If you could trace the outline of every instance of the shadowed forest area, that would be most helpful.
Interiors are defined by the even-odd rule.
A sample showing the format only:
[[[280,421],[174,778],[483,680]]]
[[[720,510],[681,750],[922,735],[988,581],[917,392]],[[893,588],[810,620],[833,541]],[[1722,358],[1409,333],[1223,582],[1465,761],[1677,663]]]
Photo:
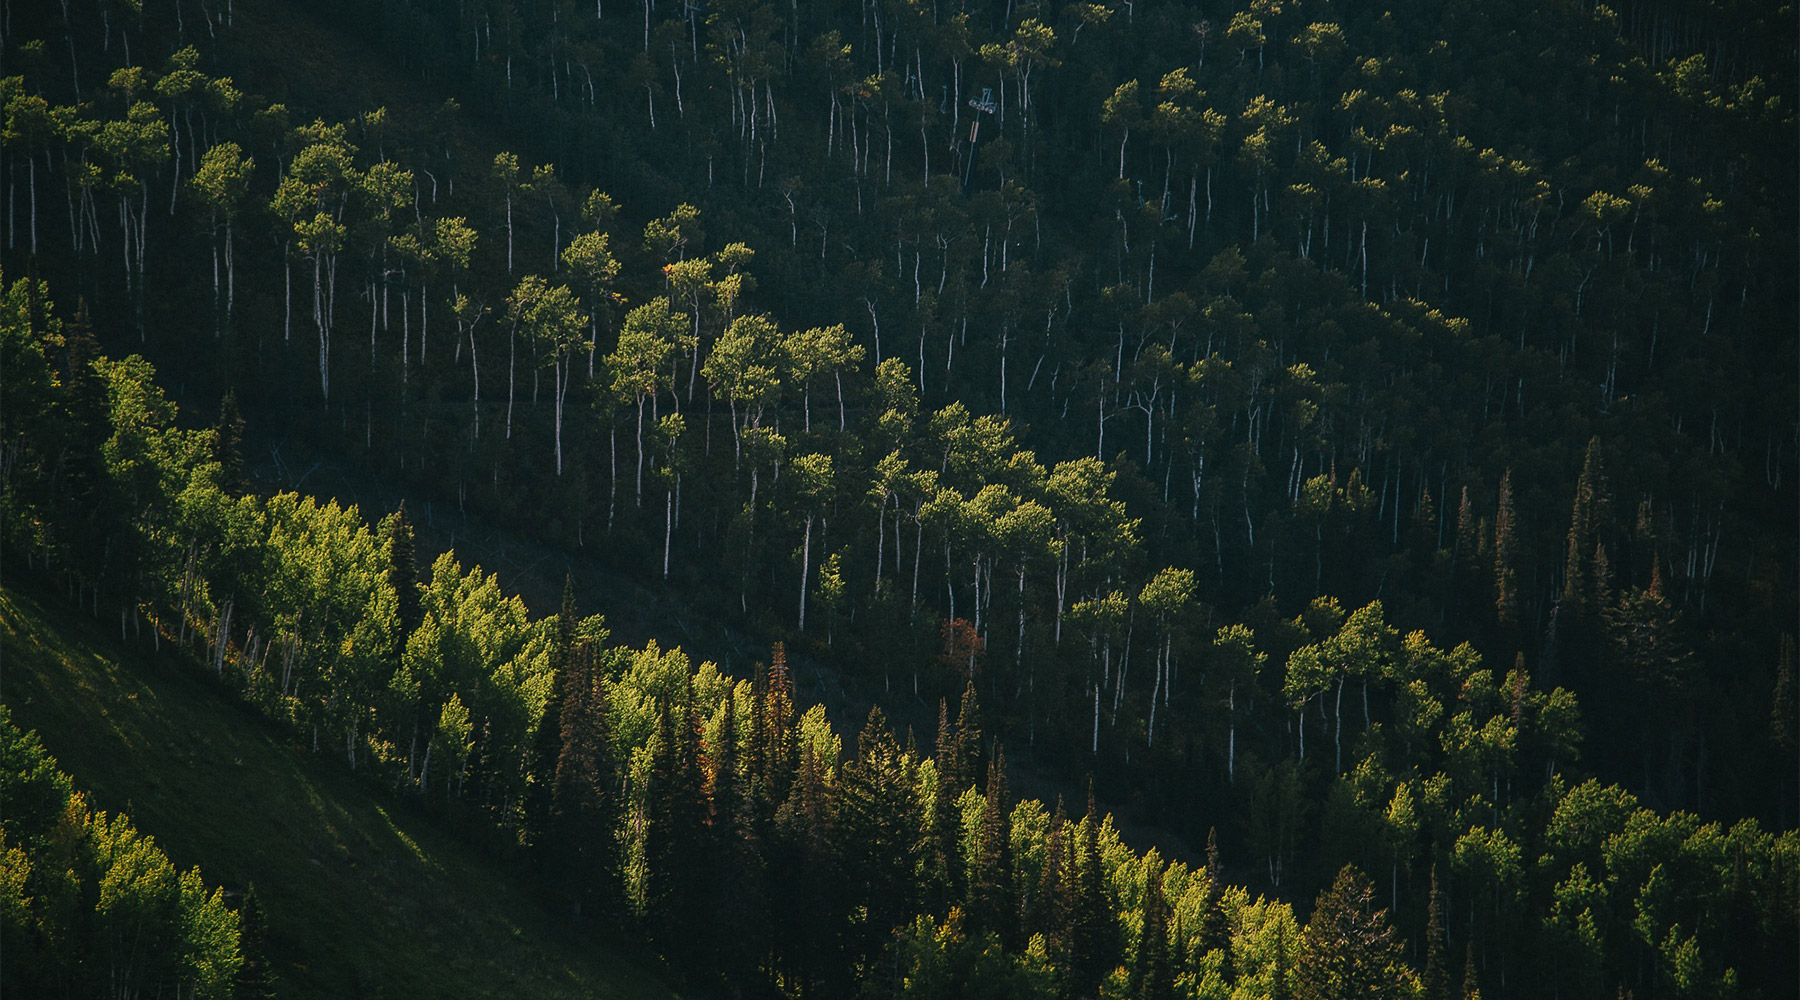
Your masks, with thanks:
[[[683,995],[745,997],[1787,997],[1800,973],[1800,696],[1794,674],[1800,415],[1794,8],[1770,2],[1187,3],[422,0],[71,0],[0,8],[0,528],[10,630],[6,685],[5,988],[38,994],[308,995],[349,981],[292,964],[320,935],[297,905],[245,914],[255,864],[231,852],[216,886],[86,803],[82,755],[56,762],[14,723],[63,676],[29,648],[116,641],[122,669],[187,677],[328,787],[418,816],[470,880],[521,879],[549,935],[511,988],[535,995],[662,988],[593,971],[613,949],[642,958]],[[138,822],[167,821],[194,792],[170,783]],[[404,964],[356,988],[398,988]]]

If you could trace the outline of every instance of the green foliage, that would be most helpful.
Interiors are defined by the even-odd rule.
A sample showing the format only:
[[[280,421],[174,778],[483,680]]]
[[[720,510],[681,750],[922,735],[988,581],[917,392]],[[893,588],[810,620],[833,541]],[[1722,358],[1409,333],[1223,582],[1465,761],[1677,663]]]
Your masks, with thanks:
[[[328,6],[317,25],[278,5],[249,29],[76,4],[76,14],[19,10],[17,76],[5,81],[8,267],[78,289],[108,345],[128,329],[171,378],[166,398],[143,360],[104,361],[85,321],[62,323],[35,278],[7,291],[0,503],[8,552],[61,574],[82,606],[188,648],[319,752],[527,844],[568,645],[476,584],[415,610],[390,530],[367,531],[353,507],[244,493],[230,425],[192,432],[175,404],[236,386],[260,443],[273,427],[408,488],[643,577],[660,530],[666,586],[757,643],[796,637],[827,690],[912,668],[920,704],[979,681],[989,729],[1065,780],[1093,773],[1137,815],[1191,836],[1217,820],[1271,885],[1309,894],[1353,851],[1416,925],[1428,862],[1444,861],[1487,980],[1545,986],[1528,958],[1541,930],[1586,965],[1590,993],[1623,982],[1678,992],[1763,976],[1748,935],[1667,904],[1706,865],[1622,876],[1639,895],[1594,903],[1609,857],[1569,816],[1590,772],[1664,809],[1789,821],[1795,783],[1757,766],[1792,730],[1776,624],[1792,602],[1787,451],[1792,185],[1767,137],[1791,132],[1792,71],[1768,12],[1727,5],[1664,17],[1594,8],[1310,12],[1264,0],[1204,20],[1178,8],[1062,8],[645,7],[641,36],[553,5],[449,11],[407,0]],[[706,805],[778,882],[821,889],[808,943],[760,973],[794,991],[841,994],[879,936],[831,884],[844,876],[827,837],[841,775],[816,726],[797,759],[779,685],[696,701],[665,653],[646,650],[657,695],[607,702],[609,769],[651,810],[657,767],[709,788],[741,743],[757,801]],[[1021,899],[1015,953],[1040,929],[1053,966],[1072,940],[1027,891],[1056,867],[1028,809],[1026,831],[975,839],[980,901],[940,857],[933,929],[958,902],[979,939],[1003,888]],[[670,846],[668,819],[624,831],[652,922],[673,854],[710,851],[709,833]],[[508,320],[506,434],[480,434],[498,341],[488,315]],[[1215,944],[1167,978],[1212,993],[1234,985]],[[618,416],[636,409],[636,504],[619,505]],[[1083,966],[1079,991],[1147,988],[1162,975]],[[967,746],[944,757],[946,803],[981,774]],[[344,105],[337,74],[381,82],[383,108]],[[745,914],[766,912],[754,875],[731,890]],[[1001,845],[1027,875],[1007,885],[989,870]],[[838,427],[809,419],[818,391],[837,397]],[[639,653],[606,652],[595,668],[618,679]],[[318,337],[290,337],[296,295]],[[808,600],[827,609],[830,628],[804,630]],[[944,671],[920,671],[945,634]],[[214,340],[191,328],[210,304]],[[294,388],[316,363],[319,395]],[[712,445],[729,420],[732,460]]]
[[[8,958],[4,976],[9,992],[45,993],[57,989],[97,992],[110,988],[130,995],[172,987],[203,997],[233,997],[240,963],[238,915],[226,907],[222,889],[208,889],[197,868],[179,873],[151,838],[141,835],[126,816],[93,811],[32,734],[19,729],[0,705],[0,794],[8,803],[6,822],[0,829],[7,891],[3,930]]]

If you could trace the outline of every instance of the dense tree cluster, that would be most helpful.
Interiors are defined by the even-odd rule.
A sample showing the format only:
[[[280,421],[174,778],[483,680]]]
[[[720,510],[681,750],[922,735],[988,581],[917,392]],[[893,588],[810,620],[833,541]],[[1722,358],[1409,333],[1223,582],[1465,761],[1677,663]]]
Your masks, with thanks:
[[[1225,884],[1215,844],[1200,868],[1131,850],[1090,800],[1081,819],[1010,793],[1003,737],[984,730],[980,671],[968,672],[955,715],[943,700],[931,749],[900,741],[878,708],[848,749],[819,706],[799,707],[782,646],[754,678],[736,680],[677,651],[613,646],[599,617],[579,618],[571,589],[558,616],[535,620],[497,582],[443,554],[421,575],[403,509],[370,526],[356,510],[293,495],[236,496],[226,489],[231,412],[216,430],[180,430],[145,361],[82,354],[83,328],[57,319],[40,284],[24,278],[7,288],[0,338],[30,408],[7,407],[6,539],[93,609],[115,602],[122,636],[173,642],[233,691],[345,766],[475,823],[534,860],[577,912],[642,932],[695,989],[775,996],[867,995],[1268,996],[1404,995],[1444,974],[1444,943],[1463,945],[1467,977],[1502,995],[1559,987],[1598,997],[1619,983],[1659,996],[1754,994],[1779,980],[1800,893],[1800,840],[1747,820],[1731,825],[1645,809],[1621,787],[1562,777],[1580,747],[1579,711],[1567,690],[1537,690],[1522,666],[1501,675],[1465,643],[1449,651],[1387,625],[1379,602],[1351,612],[1321,598],[1292,620],[1223,627],[1205,656],[1243,696],[1245,729],[1293,725],[1292,751],[1246,752],[1246,844],[1277,890],[1309,855],[1350,860],[1302,929],[1291,907]],[[1407,956],[1402,930],[1362,870],[1386,874],[1389,905],[1405,906],[1429,887],[1424,960]],[[1157,575],[1135,603],[1169,615],[1192,581],[1174,571]],[[100,442],[89,480],[62,474],[63,442],[87,434]],[[1155,693],[1179,675],[1160,635],[1151,645]],[[1097,630],[1088,644],[1097,669],[1126,674]],[[1303,784],[1324,771],[1328,793],[1314,825]],[[74,546],[80,527],[112,524],[99,549]],[[84,395],[96,394],[93,427],[79,423]],[[981,636],[968,625],[963,643],[979,663]],[[1107,612],[1070,612],[1078,631]],[[128,496],[133,517],[105,516]]]
[[[1228,7],[966,2],[575,4],[559,0],[146,6],[75,0],[10,11],[0,102],[5,288],[0,506],[8,558],[57,573],[75,601],[156,643],[173,639],[320,752],[489,828],[565,872],[573,906],[634,922],[698,980],[836,995],[846,989],[1207,996],[1342,992],[1336,976],[1441,995],[1458,973],[1493,996],[1579,978],[1586,993],[1681,994],[1776,981],[1769,935],[1792,925],[1792,863],[1792,831],[1800,775],[1762,762],[1795,746],[1794,347],[1791,19],[1766,4],[1402,4],[1381,10],[1319,0]],[[943,702],[941,743],[928,754],[873,725],[845,756],[777,678],[732,680],[670,653],[610,649],[598,620],[536,619],[492,577],[446,556],[416,567],[405,509],[371,525],[358,510],[293,494],[253,496],[242,453],[246,416],[552,543],[586,548],[842,675],[908,717]],[[999,746],[1195,839],[1214,825],[1256,886],[1337,912],[1317,933],[1220,887],[1218,870],[1121,877],[1087,819],[1017,817]],[[1557,825],[1611,795],[1598,840]],[[811,922],[789,942],[765,929],[784,912]]]

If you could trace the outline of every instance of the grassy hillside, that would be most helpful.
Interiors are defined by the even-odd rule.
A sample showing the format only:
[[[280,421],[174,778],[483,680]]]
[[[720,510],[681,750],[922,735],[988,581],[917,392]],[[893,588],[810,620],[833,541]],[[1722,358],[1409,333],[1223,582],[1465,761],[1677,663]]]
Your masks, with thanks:
[[[253,881],[270,915],[270,956],[281,997],[487,996],[659,998],[673,995],[647,972],[547,913],[522,883],[429,820],[287,744],[278,732],[224,698],[187,664],[115,640],[100,624],[11,581],[0,592],[0,691],[19,725],[37,730],[46,746],[102,810],[127,810],[181,867],[201,864],[208,879],[236,890]]]

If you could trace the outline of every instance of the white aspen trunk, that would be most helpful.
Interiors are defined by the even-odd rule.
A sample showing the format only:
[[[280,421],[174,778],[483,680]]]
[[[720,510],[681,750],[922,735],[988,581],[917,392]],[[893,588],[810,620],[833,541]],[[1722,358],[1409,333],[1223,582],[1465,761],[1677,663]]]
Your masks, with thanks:
[[[1022,665],[1023,642],[1025,633],[1025,570],[1022,565],[1018,571],[1018,605],[1017,636],[1015,658],[1015,665]],[[1034,691],[1034,671],[1033,669],[1032,686]]]
[[[315,256],[314,306],[315,320],[319,341],[319,371],[323,399],[328,402],[329,398],[329,328],[324,312],[323,269],[323,254]]]
[[[670,558],[672,543],[673,504],[674,491],[672,487],[665,494],[665,543],[663,556],[662,575],[664,579],[668,579],[670,568]],[[804,608],[802,614],[802,623],[803,625]]]
[[[508,396],[505,425],[505,438],[510,441],[514,405],[516,394],[516,322],[509,334],[509,343]]]
[[[879,593],[879,586],[881,581],[885,554],[885,514],[888,498],[888,494],[884,492],[881,498],[881,507],[877,515],[878,547],[877,558],[875,562],[875,593]]]
[[[1147,729],[1147,748],[1153,747],[1154,743],[1155,724],[1157,708],[1162,685],[1163,667],[1161,660],[1161,650],[1159,645],[1156,657],[1153,662],[1153,673],[1154,677]]]
[[[923,527],[922,520],[918,520],[917,525],[911,595],[911,617],[916,617],[916,609],[918,602],[918,592],[922,559]]]
[[[1090,745],[1090,754],[1097,754],[1098,738],[1100,715],[1100,685],[1097,681],[1094,685],[1091,746]]]
[[[1059,647],[1066,602],[1066,595],[1069,576],[1069,540],[1066,536],[1063,540],[1062,551],[1056,578],[1057,610],[1055,629],[1055,642]]]
[[[806,519],[803,538],[802,563],[802,571],[800,581],[799,610],[798,625],[799,631],[804,632],[805,628],[807,604],[807,589],[810,561],[810,534],[813,518],[809,515]]]
[[[480,381],[478,360],[476,351],[475,324],[471,323],[468,329],[468,336],[471,360],[471,367],[473,383],[472,400],[473,424],[473,436],[478,440],[480,431]]]
[[[1234,679],[1228,690],[1228,783],[1235,783],[1235,690],[1236,684]]]
[[[561,432],[568,379],[568,374],[563,356],[559,354],[555,362],[554,407],[554,443],[556,472],[559,477],[562,473],[562,445]],[[666,558],[665,560],[665,577],[666,575]]]
[[[1341,704],[1345,678],[1340,676],[1334,704],[1334,737],[1335,745],[1334,768],[1335,773],[1342,774],[1341,757]]]
[[[232,220],[228,214],[226,221],[225,248],[226,296],[226,325],[231,327],[234,313],[235,298],[234,230]]]
[[[284,343],[289,342],[291,338],[292,296],[291,263],[284,247],[284,288],[285,292],[284,305]]]

